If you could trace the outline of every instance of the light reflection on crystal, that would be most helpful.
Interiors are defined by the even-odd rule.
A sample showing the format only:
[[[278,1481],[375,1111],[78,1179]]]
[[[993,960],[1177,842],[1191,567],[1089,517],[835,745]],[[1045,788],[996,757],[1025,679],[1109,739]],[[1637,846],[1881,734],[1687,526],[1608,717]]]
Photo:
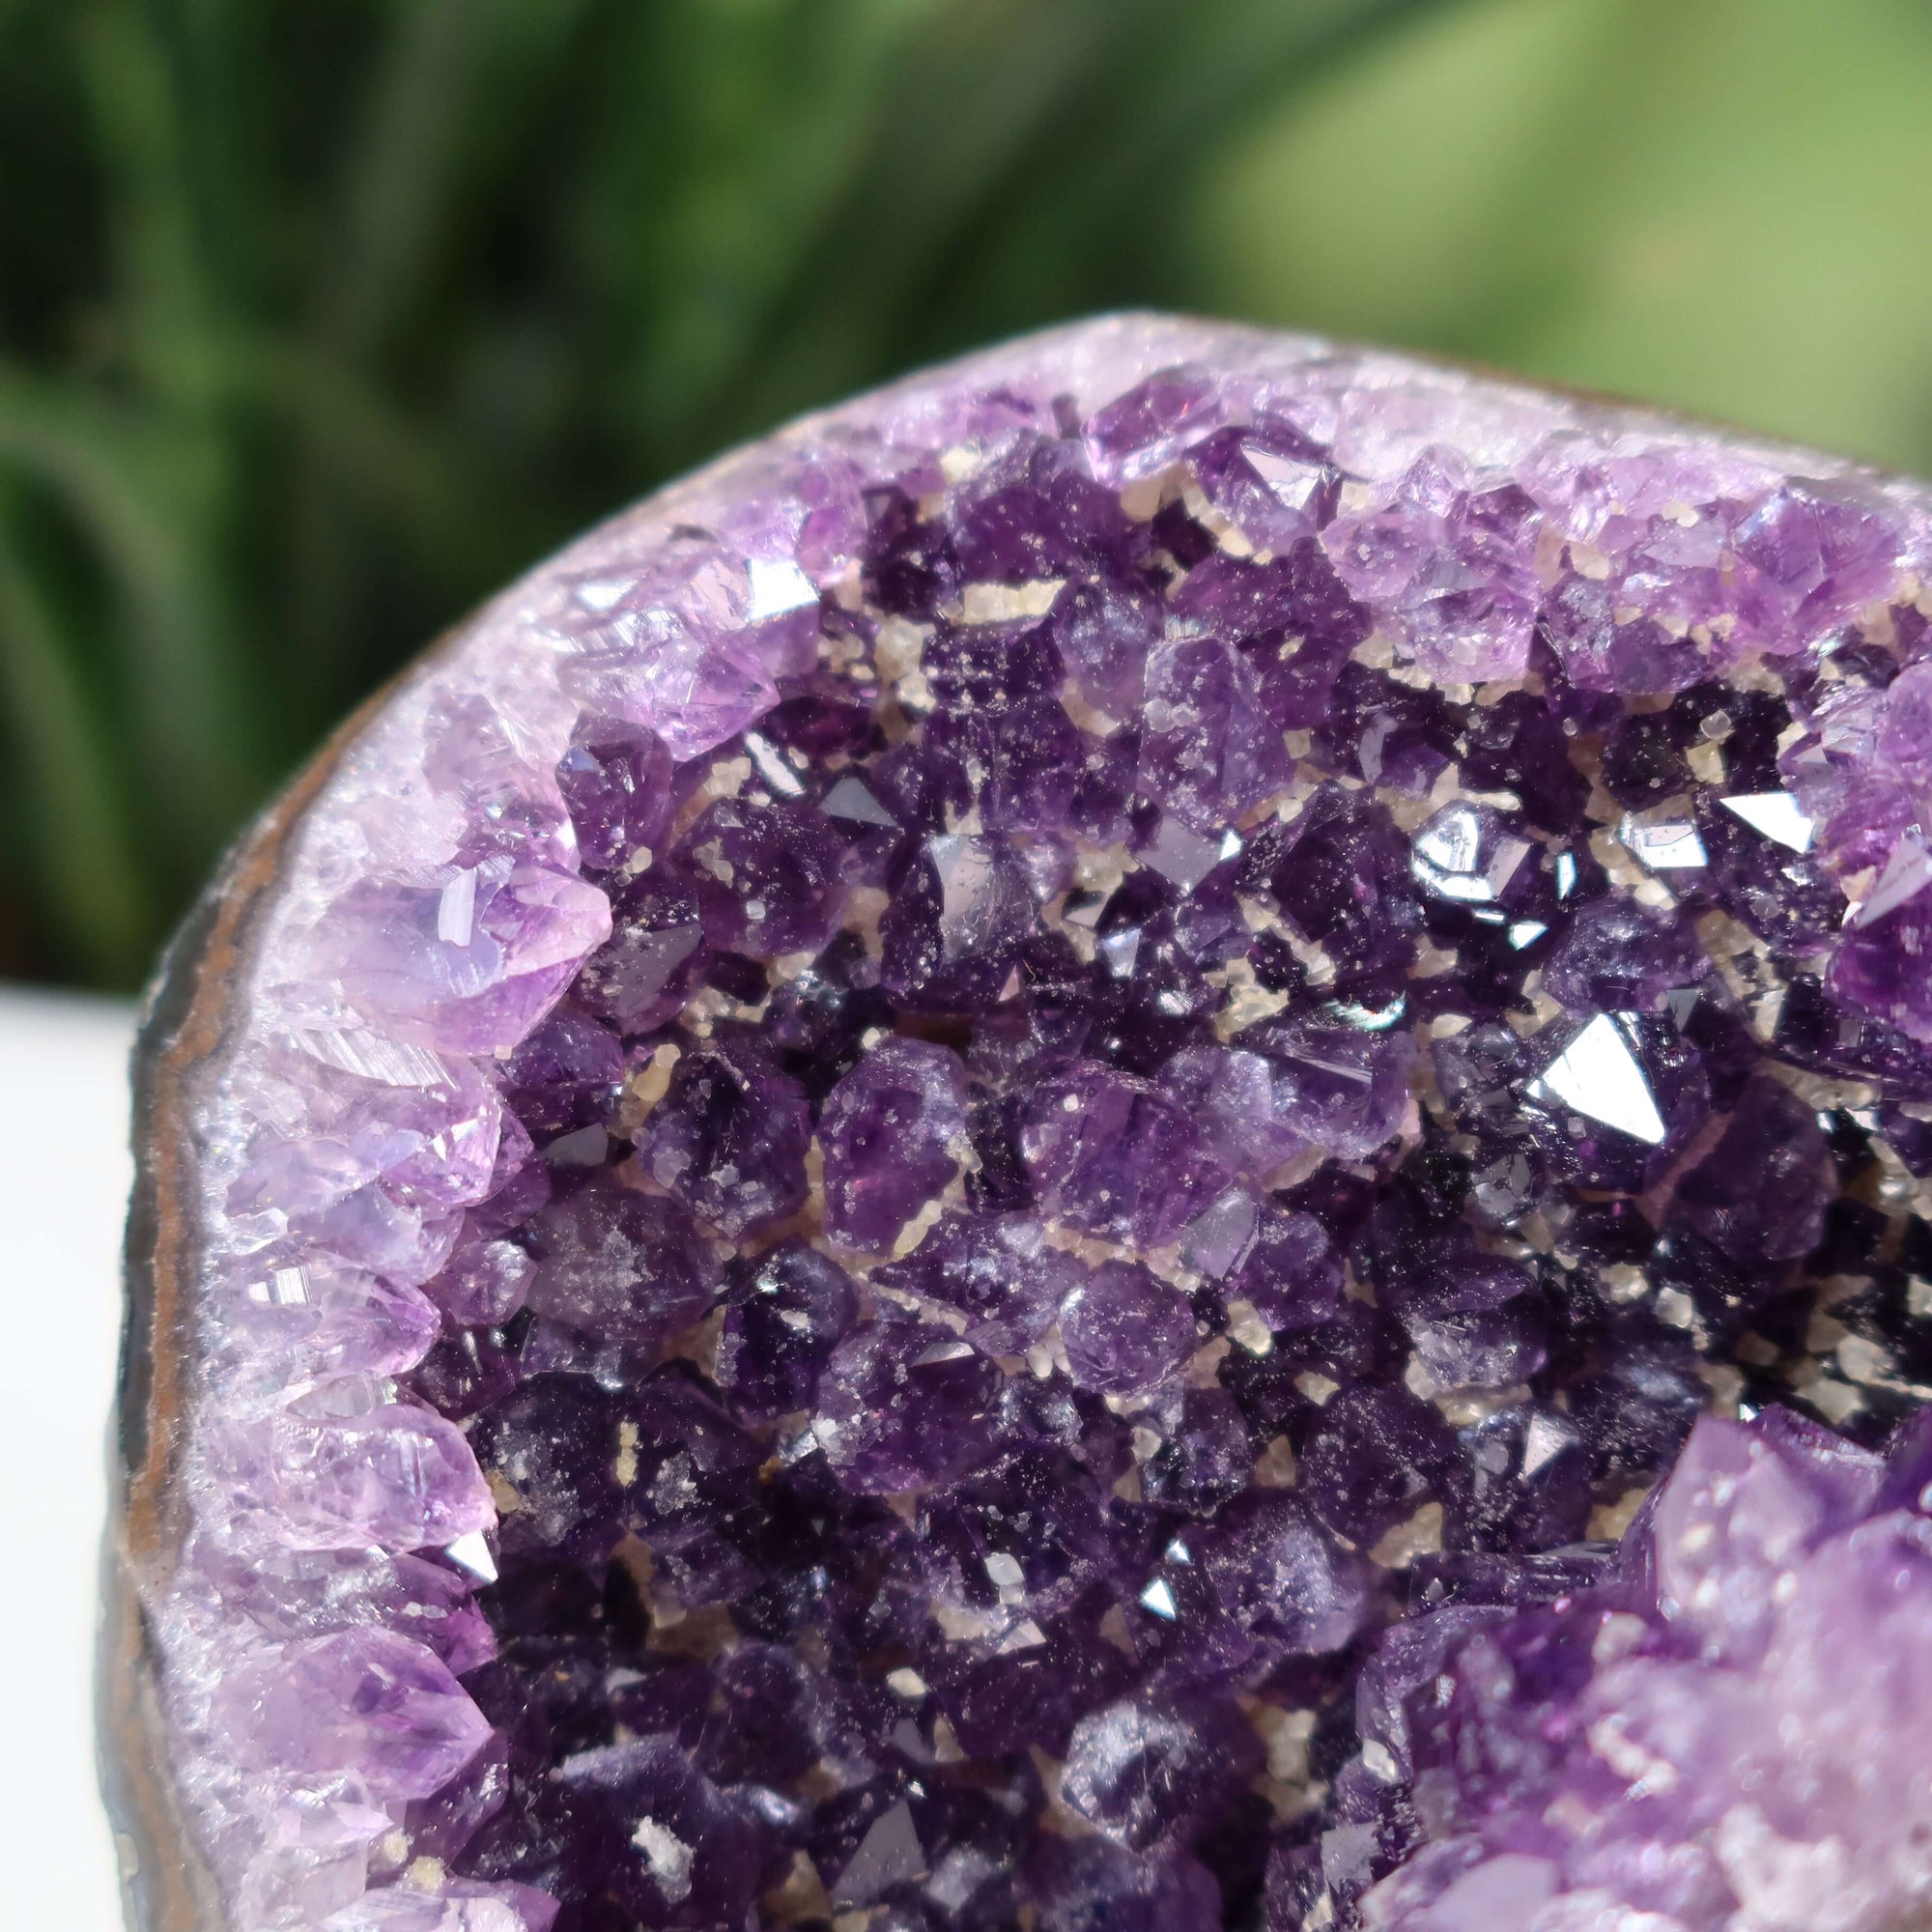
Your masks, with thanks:
[[[947,834],[929,840],[926,847],[940,882],[942,898],[939,927],[946,958],[955,960],[971,954],[998,920],[1003,900],[1009,895],[1003,891],[1003,878],[993,849],[981,839]]]
[[[1639,1060],[1614,1015],[1598,1014],[1539,1075],[1529,1091],[1560,1101],[1587,1118],[1612,1127],[1651,1146],[1661,1145],[1668,1131],[1650,1090]]]
[[[1417,834],[1412,850],[1412,867],[1418,883],[1442,897],[1460,902],[1487,905],[1500,899],[1530,849],[1528,841],[1510,833],[1494,831],[1479,808],[1464,803],[1445,807]]]
[[[1709,864],[1706,850],[1694,824],[1687,822],[1644,822],[1627,813],[1619,828],[1619,838],[1652,871],[1700,869]]]
[[[1322,1008],[1324,1016],[1332,1017],[1341,1024],[1364,1032],[1383,1032],[1399,1023],[1406,1011],[1407,1000],[1400,997],[1383,1007],[1372,1008],[1355,1002],[1330,1002]]]
[[[1279,456],[1253,442],[1242,444],[1242,453],[1277,499],[1286,507],[1296,510],[1306,510],[1322,483],[1325,474],[1321,466]]]
[[[437,937],[444,943],[459,948],[469,946],[473,926],[478,874],[475,867],[467,867],[458,871],[443,888],[439,900],[437,920]]]
[[[250,1284],[247,1292],[251,1299],[263,1304],[280,1307],[293,1307],[306,1305],[310,1299],[310,1286],[307,1270],[298,1265],[275,1269],[267,1279]]]
[[[1174,1622],[1179,1615],[1179,1607],[1170,1586],[1165,1579],[1155,1578],[1145,1589],[1138,1600],[1143,1606],[1165,1621]]]
[[[1223,861],[1240,851],[1240,841],[1232,829],[1217,838],[1209,838],[1190,829],[1179,816],[1164,816],[1152,841],[1144,856],[1147,864],[1185,892],[1190,892]]]
[[[1898,839],[1868,896],[1851,912],[1848,923],[1855,927],[1870,926],[1913,900],[1932,883],[1932,850],[1917,828],[1909,830]]]
[[[1775,842],[1802,854],[1809,851],[1815,836],[1815,824],[1793,793],[1782,791],[1760,794],[1725,795],[1719,801],[1723,808]]]
[[[1106,935],[1098,941],[1100,953],[1106,962],[1109,973],[1117,980],[1131,979],[1141,943],[1141,929],[1134,927]]]
[[[898,830],[898,822],[857,776],[848,773],[838,780],[822,800],[820,810],[829,816],[858,824],[892,830]]]
[[[1182,1257],[1211,1279],[1222,1280],[1245,1258],[1254,1241],[1261,1209],[1251,1194],[1242,1189],[1229,1189],[1185,1230],[1181,1237]]]
[[[787,798],[803,797],[805,788],[802,780],[779,750],[760,732],[747,732],[743,738],[746,749],[761,778],[777,796]]]
[[[872,1824],[831,1890],[834,1903],[847,1907],[870,1906],[890,1890],[924,1875],[927,1863],[908,1804],[902,1798]]]
[[[484,1532],[472,1531],[445,1546],[442,1553],[452,1562],[486,1584],[497,1580],[498,1571]]]
[[[749,620],[757,623],[809,607],[818,602],[818,589],[797,563],[789,558],[772,560],[755,556],[747,562],[750,590]]]

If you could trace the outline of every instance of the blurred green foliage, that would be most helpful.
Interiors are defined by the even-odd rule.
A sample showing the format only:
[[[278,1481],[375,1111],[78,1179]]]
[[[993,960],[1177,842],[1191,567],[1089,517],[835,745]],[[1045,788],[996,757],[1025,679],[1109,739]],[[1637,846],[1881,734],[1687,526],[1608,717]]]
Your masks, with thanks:
[[[1932,171],[1932,11],[1913,0],[0,0],[0,970],[131,985],[223,840],[341,711],[469,604],[571,532],[723,444],[922,359],[1083,309],[1147,302],[1326,328],[1621,390],[1932,469],[1932,253],[1921,240]]]

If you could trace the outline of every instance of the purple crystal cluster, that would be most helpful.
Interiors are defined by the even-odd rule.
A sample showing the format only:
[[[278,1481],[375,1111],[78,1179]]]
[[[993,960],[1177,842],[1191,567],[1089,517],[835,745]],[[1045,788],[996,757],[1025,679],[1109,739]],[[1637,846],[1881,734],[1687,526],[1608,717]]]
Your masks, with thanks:
[[[1885,1459],[1776,1406],[1747,1423],[1705,1416],[1622,1542],[1546,1557],[1441,1565],[1358,1679],[1355,1700],[1362,1747],[1336,1779],[1341,1825],[1322,1840],[1328,1865],[1366,1866],[1385,1834],[1430,1842],[1362,1899],[1361,1923],[1373,1932],[1533,1927],[1539,1932],[1654,1932],[1703,1925],[1833,1932],[1920,1924],[1932,1897],[1924,1738],[1932,1710],[1932,1414],[1906,1428]],[[1288,1889],[1312,1889],[1314,1861],[1305,1853],[1274,1875]]]
[[[1028,1932],[1895,1932],[1932,1907],[1932,1440],[1914,1420],[1932,1390],[1932,494],[1842,464],[1306,340],[1129,316],[1019,343],[797,426],[617,520],[511,590],[387,703],[309,805],[199,1103],[200,1345],[181,1561],[147,1611],[166,1670],[174,1774],[238,1932],[629,1932],[632,1927]]]

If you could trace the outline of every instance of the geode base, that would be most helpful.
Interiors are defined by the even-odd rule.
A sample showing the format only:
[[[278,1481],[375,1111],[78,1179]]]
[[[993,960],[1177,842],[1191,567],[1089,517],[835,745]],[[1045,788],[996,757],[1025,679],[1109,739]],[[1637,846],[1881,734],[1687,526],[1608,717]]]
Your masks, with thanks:
[[[834,1925],[839,1931],[1901,1932],[1932,1902],[1932,1175],[1931,492],[1839,463],[1311,340],[1127,316],[1014,344],[796,425],[621,517],[511,588],[344,732],[236,856],[172,953],[142,1036],[122,1455],[101,1687],[107,1779],[143,1932],[573,1932]]]

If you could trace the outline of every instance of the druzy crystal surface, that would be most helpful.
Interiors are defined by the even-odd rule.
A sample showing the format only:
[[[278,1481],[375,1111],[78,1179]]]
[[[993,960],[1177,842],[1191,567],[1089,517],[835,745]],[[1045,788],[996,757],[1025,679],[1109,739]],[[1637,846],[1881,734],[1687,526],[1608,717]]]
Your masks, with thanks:
[[[229,1932],[561,1932],[836,1926],[839,1932],[1894,1932],[1932,1920],[1932,1259],[1921,1177],[1932,1175],[1932,493],[1836,462],[1304,339],[1127,316],[1016,344],[808,421],[641,505],[525,579],[422,667],[319,773],[279,855],[195,1070],[183,1203],[194,1256],[176,1542],[134,1578],[163,1697],[157,1750]]]

